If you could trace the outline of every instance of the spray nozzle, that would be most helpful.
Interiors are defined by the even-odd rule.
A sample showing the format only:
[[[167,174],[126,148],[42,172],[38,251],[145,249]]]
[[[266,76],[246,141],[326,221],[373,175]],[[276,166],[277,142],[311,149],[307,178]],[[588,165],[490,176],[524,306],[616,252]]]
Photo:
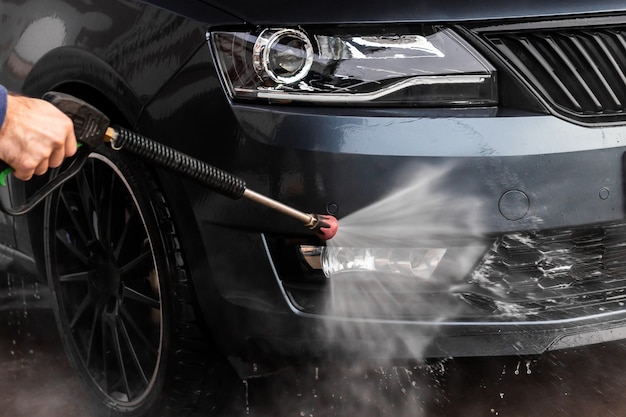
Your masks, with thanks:
[[[333,238],[337,232],[338,228],[338,223],[337,219],[333,216],[329,215],[315,214],[311,214],[312,219],[313,221],[311,225],[308,225],[320,239],[325,240],[329,240]]]

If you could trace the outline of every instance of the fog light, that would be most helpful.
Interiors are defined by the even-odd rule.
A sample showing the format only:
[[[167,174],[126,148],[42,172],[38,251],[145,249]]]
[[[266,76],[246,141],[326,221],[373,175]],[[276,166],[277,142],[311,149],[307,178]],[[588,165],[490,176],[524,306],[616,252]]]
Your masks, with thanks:
[[[301,256],[308,266],[313,269],[318,270],[322,269],[321,260],[321,255],[323,250],[323,246],[305,245],[300,245],[298,248]]]
[[[346,272],[361,271],[377,272],[407,276],[412,276],[422,279],[429,279],[441,261],[446,252],[446,248],[362,248],[340,247],[326,247],[322,252],[322,268],[326,276],[330,278]]]
[[[268,77],[278,84],[292,84],[301,80],[306,76],[313,63],[313,50],[312,43],[304,32],[293,29],[268,29],[261,33],[254,46],[254,56],[253,60],[255,69],[261,78]]]

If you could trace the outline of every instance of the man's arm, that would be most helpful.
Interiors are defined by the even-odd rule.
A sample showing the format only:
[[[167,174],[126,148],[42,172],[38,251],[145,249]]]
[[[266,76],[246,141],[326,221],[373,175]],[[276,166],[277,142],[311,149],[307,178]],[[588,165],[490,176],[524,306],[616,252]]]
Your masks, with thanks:
[[[34,175],[43,175],[49,168],[58,167],[66,157],[72,156],[76,151],[77,146],[73,126],[71,119],[50,103],[44,100],[19,96],[8,93],[4,87],[0,86],[0,158],[14,169],[14,176],[22,180],[28,180]]]

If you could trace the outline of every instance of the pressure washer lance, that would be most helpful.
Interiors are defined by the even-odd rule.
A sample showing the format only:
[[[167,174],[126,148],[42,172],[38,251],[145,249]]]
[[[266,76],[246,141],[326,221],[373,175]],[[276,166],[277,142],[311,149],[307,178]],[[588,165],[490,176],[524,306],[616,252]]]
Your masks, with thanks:
[[[172,171],[197,181],[222,194],[234,199],[244,197],[298,220],[311,230],[322,240],[328,240],[334,237],[338,228],[337,218],[329,215],[315,214],[307,214],[247,188],[244,180],[213,166],[160,143],[144,137],[136,133],[120,127],[108,127],[104,136],[104,142],[110,142],[112,149],[117,150],[123,149]]]
[[[103,142],[109,142],[112,149],[127,151],[162,167],[196,181],[227,197],[238,199],[242,196],[276,211],[298,220],[311,230],[322,240],[331,240],[339,229],[337,219],[331,215],[307,214],[247,188],[244,180],[209,164],[119,126],[109,126],[109,119],[96,108],[73,96],[57,92],[48,92],[42,97],[59,108],[73,120],[77,139],[84,146],[80,146],[75,157],[76,161],[29,199],[26,203],[16,209],[0,205],[0,209],[10,214],[16,215],[26,213],[62,184],[77,173],[84,163],[89,153]],[[5,179],[7,169],[0,174],[0,183]]]

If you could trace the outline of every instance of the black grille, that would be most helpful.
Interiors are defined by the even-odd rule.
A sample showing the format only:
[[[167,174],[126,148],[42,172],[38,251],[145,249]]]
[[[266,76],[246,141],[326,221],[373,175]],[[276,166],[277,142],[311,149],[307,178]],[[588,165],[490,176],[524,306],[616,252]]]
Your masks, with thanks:
[[[592,123],[626,122],[626,25],[597,28],[584,28],[488,33],[484,35],[507,62],[517,69],[553,107],[555,111],[580,121]]]
[[[499,314],[538,319],[565,319],[626,309],[626,226],[622,223],[584,230],[568,230],[518,233],[504,236],[494,245],[474,272],[470,282],[475,285],[467,294],[470,303]]]

